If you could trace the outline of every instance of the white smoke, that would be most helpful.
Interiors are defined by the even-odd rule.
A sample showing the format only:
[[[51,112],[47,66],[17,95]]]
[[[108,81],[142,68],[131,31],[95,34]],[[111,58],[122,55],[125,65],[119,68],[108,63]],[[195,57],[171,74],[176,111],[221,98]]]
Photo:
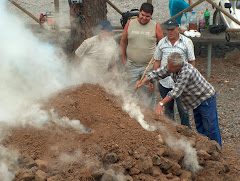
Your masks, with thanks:
[[[41,128],[44,124],[52,122],[62,127],[75,129],[83,133],[89,133],[90,131],[81,124],[80,120],[70,120],[69,118],[65,117],[59,118],[59,116],[54,111],[54,109],[51,109],[48,113],[48,111],[42,109],[42,105],[38,104],[35,104],[31,106],[23,113],[22,113],[21,117],[17,119],[17,125],[20,125],[24,127],[24,126],[29,125],[36,127]]]
[[[150,125],[145,122],[143,113],[142,113],[140,108],[135,102],[131,101],[128,100],[130,99],[124,99],[124,103],[123,108],[130,116],[131,117],[136,119],[143,128],[149,131],[154,131],[155,129],[155,127]]]
[[[156,126],[160,132],[165,134],[165,141],[168,146],[175,151],[176,150],[183,150],[185,154],[184,157],[184,162],[186,166],[186,169],[190,170],[191,172],[196,173],[202,169],[198,162],[198,158],[196,148],[193,147],[190,141],[187,140],[183,138],[179,139],[176,138],[171,135],[170,136],[170,131],[164,126],[160,125],[160,123],[157,125]]]
[[[83,157],[83,154],[81,150],[77,150],[77,151],[71,154],[66,153],[62,153],[59,158],[59,160],[65,164],[70,163],[72,163],[76,161],[80,161]]]
[[[22,21],[13,15],[7,12],[5,5],[5,1],[0,1],[0,13],[1,17],[0,26],[0,54],[1,58],[0,75],[1,86],[0,93],[0,123],[4,123],[16,126],[20,125],[24,126],[26,125],[41,126],[53,120],[55,123],[65,127],[72,127],[85,133],[89,131],[82,126],[79,120],[70,120],[67,118],[58,118],[52,110],[50,113],[42,110],[40,105],[36,104],[41,99],[46,98],[68,86],[81,83],[84,81],[90,82],[89,77],[75,69],[71,69],[71,76],[69,73],[69,67],[68,63],[58,57],[56,53],[57,50],[51,45],[47,43],[43,43],[34,36],[32,32],[26,29]],[[124,81],[107,81],[101,84],[106,87],[116,95],[123,97],[123,109],[133,118],[135,118],[144,129],[151,131],[155,130],[155,127],[150,125],[145,122],[144,117],[139,106],[136,104],[134,99],[131,94],[126,93],[127,87],[124,83]],[[1,174],[0,180],[6,181],[11,180],[14,178],[13,172],[8,171],[9,162],[15,162],[15,159],[11,159],[5,154],[2,156],[6,159],[0,159],[0,176]],[[8,152],[8,150],[0,145],[4,153]],[[64,159],[70,159],[66,155],[62,157]],[[112,54],[116,52],[108,52]],[[95,84],[98,80],[94,80]]]
[[[1,1],[0,8],[2,20],[0,22],[0,52],[1,58],[0,77],[1,81],[0,98],[1,99],[0,106],[0,122],[13,122],[26,107],[38,100],[46,97],[68,85],[67,67],[64,61],[60,59],[56,56],[56,49],[54,49],[52,45],[40,42],[33,34],[32,32],[25,28],[23,22],[13,15],[8,13],[4,6],[4,2]]]
[[[17,163],[17,153],[4,147],[1,144],[0,146],[0,180],[3,181],[12,181],[15,177],[16,170],[12,169],[14,170],[9,171],[9,166]]]
[[[185,154],[184,158],[184,162],[186,166],[186,169],[190,170],[191,172],[195,173],[201,170],[203,168],[199,165],[198,161],[198,158],[196,149],[192,147],[191,143],[189,141],[182,139],[178,139],[174,138],[171,136],[169,136],[166,140],[168,146],[174,150],[178,150],[179,149],[184,150]]]
[[[137,105],[136,101],[136,97],[130,92],[129,91],[128,85],[126,82],[126,80],[123,80],[123,77],[121,72],[118,74],[113,75],[118,78],[107,81],[105,84],[101,85],[103,86],[111,93],[117,96],[120,96],[123,100],[123,104],[122,106],[123,110],[129,114],[131,118],[132,118],[136,119],[143,128],[149,131],[154,131],[155,129],[156,128],[152,125],[150,125],[144,120],[144,116],[139,105]]]
[[[88,133],[91,131],[89,130],[81,124],[80,120],[70,120],[70,119],[66,117],[58,118],[57,112],[56,114],[52,108],[50,111],[51,116],[51,120],[56,124],[63,127],[68,128],[72,128],[77,130],[83,133]]]
[[[23,126],[27,125],[40,126],[54,119],[53,116],[45,111],[41,110],[39,105],[34,105],[41,100],[48,97],[73,83],[69,78],[69,65],[65,60],[58,57],[57,51],[62,51],[55,48],[50,44],[41,42],[38,38],[34,36],[32,32],[26,28],[21,20],[7,11],[6,6],[6,1],[0,1],[0,13],[1,17],[0,26],[0,54],[1,58],[0,75],[0,125],[20,126],[19,125]],[[0,181],[6,181],[13,180],[14,176],[14,171],[9,170],[9,166],[15,162],[13,154],[10,156],[4,153],[11,153],[8,149],[0,145]],[[78,120],[67,120],[67,118],[63,118],[58,122],[63,126],[73,127],[76,129],[86,131],[82,126]],[[3,136],[1,130],[0,135],[0,140]]]

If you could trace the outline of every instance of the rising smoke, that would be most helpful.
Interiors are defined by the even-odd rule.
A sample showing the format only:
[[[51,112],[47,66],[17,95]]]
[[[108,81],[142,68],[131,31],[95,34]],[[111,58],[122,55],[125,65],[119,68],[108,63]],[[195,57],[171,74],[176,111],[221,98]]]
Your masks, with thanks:
[[[56,55],[56,49],[49,44],[40,42],[33,34],[30,30],[26,29],[22,21],[8,12],[6,8],[6,1],[0,1],[0,12],[2,20],[0,22],[0,54],[1,58],[0,77],[1,86],[0,93],[0,123],[1,127],[0,132],[0,138],[3,138],[3,126],[14,126],[30,124],[33,125],[40,125],[50,120],[46,113],[39,109],[33,109],[32,106],[40,100],[46,98],[52,94],[71,84],[71,81],[68,80],[68,73],[67,75],[68,68],[65,61],[60,59]],[[0,146],[0,180],[5,181],[11,181],[14,177],[14,171],[9,169],[9,165],[16,163],[17,155],[13,156],[10,151],[1,145]]]
[[[67,118],[58,118],[53,111],[47,112],[41,109],[41,105],[38,104],[39,100],[47,98],[53,94],[67,87],[81,83],[85,81],[95,83],[99,82],[86,76],[86,71],[80,72],[77,66],[69,75],[69,65],[65,60],[58,57],[55,49],[51,44],[41,42],[33,34],[30,30],[26,29],[22,21],[8,12],[5,7],[5,1],[0,1],[0,8],[1,19],[0,24],[0,54],[1,58],[0,77],[1,81],[0,100],[0,125],[7,124],[11,126],[26,125],[41,126],[50,121],[54,121],[61,126],[68,127],[73,127],[84,133],[88,133],[88,130],[82,126],[79,120],[70,120]],[[146,123],[140,108],[135,102],[131,94],[126,93],[127,86],[123,80],[118,82],[114,81],[100,82],[100,84],[116,95],[123,97],[123,109],[133,118],[135,118],[144,129],[151,131],[155,130],[155,127]],[[10,158],[9,151],[0,144],[0,180],[9,181],[14,178],[14,173],[8,170],[9,165],[16,162],[16,156]],[[190,162],[191,167],[194,171],[199,168],[187,159],[186,162]],[[69,160],[69,155],[62,155],[61,160]],[[120,71],[120,75],[113,75],[117,78],[122,76]],[[74,158],[81,156],[80,151]],[[0,128],[0,139],[2,136],[2,132]]]
[[[14,121],[18,117],[20,113],[26,109],[26,107],[38,100],[44,98],[61,89],[67,85],[67,70],[65,65],[64,67],[64,62],[55,55],[55,49],[49,44],[40,42],[29,30],[25,28],[23,23],[16,17],[8,13],[4,6],[4,2],[1,2],[0,6],[2,19],[0,23],[1,32],[0,33],[0,48],[1,62],[0,73],[1,81],[0,100],[1,98],[0,107],[0,122],[12,122],[14,125]]]

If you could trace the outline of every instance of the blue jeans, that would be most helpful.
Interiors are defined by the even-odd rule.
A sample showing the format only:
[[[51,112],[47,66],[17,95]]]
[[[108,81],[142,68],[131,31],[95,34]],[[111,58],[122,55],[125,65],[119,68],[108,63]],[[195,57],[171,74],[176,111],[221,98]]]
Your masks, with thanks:
[[[191,129],[189,118],[189,116],[188,111],[185,110],[181,102],[180,98],[177,98],[176,101],[179,114],[181,121],[181,125],[185,125],[189,127]],[[165,108],[165,109],[164,113],[167,118],[172,120],[175,121],[174,114],[174,100],[173,100],[169,102],[164,106]],[[163,87],[159,82],[159,91],[162,98],[163,100],[166,97],[168,92],[172,90],[172,88],[167,88]]]
[[[137,95],[139,102],[140,103],[155,110],[156,102],[156,83],[154,83],[154,90],[152,93],[149,89],[149,85],[148,84],[144,84],[141,88],[138,89],[137,94]],[[135,86],[136,82],[140,80],[147,66],[145,66],[139,67],[134,65],[128,61],[127,62],[125,66],[125,67],[127,74],[127,80],[129,84],[129,91],[132,92],[134,91]],[[151,64],[147,71],[146,75],[152,71],[153,64]]]
[[[222,149],[222,144],[220,131],[218,123],[218,118],[216,104],[216,93],[210,98],[209,98],[201,103],[197,108],[193,110],[196,127],[197,131],[202,134],[208,137],[212,140],[214,140],[219,143],[219,144]]]

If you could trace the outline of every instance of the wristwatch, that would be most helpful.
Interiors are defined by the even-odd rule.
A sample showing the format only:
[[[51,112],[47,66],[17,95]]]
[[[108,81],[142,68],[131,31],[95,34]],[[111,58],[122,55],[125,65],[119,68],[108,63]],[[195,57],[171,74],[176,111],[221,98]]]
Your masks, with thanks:
[[[163,103],[161,102],[159,102],[159,105],[163,107]]]

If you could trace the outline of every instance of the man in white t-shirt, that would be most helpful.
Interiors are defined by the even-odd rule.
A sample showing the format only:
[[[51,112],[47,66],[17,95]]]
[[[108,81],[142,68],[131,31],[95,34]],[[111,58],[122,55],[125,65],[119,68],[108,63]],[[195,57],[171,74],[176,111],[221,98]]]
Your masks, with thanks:
[[[98,79],[105,76],[108,72],[112,71],[112,69],[111,68],[115,66],[119,56],[119,49],[116,42],[113,37],[113,31],[115,27],[111,25],[109,21],[105,20],[100,22],[97,26],[97,31],[99,32],[97,35],[87,39],[79,46],[75,52],[75,61],[76,61],[81,64],[81,69],[88,75],[92,77],[90,78]]]

